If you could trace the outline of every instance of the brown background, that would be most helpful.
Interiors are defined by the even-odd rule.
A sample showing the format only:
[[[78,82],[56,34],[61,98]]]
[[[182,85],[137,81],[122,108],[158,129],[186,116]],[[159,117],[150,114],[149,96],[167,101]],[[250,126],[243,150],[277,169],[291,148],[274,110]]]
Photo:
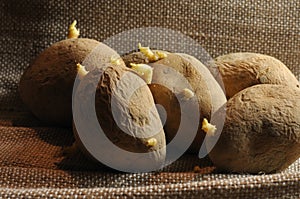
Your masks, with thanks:
[[[213,57],[231,52],[246,51],[269,54],[283,61],[298,77],[300,73],[298,64],[300,60],[300,0],[279,0],[275,1],[261,0],[248,0],[244,1],[236,0],[212,0],[202,1],[190,0],[140,1],[126,0],[90,1],[22,0],[0,0],[0,9],[0,128],[0,194],[4,197],[13,196],[17,197],[24,196],[66,196],[70,195],[85,196],[109,196],[113,198],[117,196],[143,196],[147,198],[151,196],[172,198],[176,197],[196,198],[203,197],[208,198],[225,197],[256,198],[287,198],[300,197],[300,165],[299,161],[293,165],[286,171],[278,174],[252,176],[254,175],[212,174],[209,161],[186,156],[160,173],[142,174],[124,174],[105,169],[90,163],[81,155],[71,158],[65,158],[61,153],[63,147],[71,144],[73,140],[71,130],[44,126],[29,113],[21,102],[17,93],[17,85],[21,74],[35,56],[49,45],[66,37],[68,25],[76,18],[83,37],[93,38],[101,41],[120,32],[134,28],[154,26],[167,28],[178,31],[198,41],[208,52]],[[204,168],[202,174],[190,172],[196,164]]]

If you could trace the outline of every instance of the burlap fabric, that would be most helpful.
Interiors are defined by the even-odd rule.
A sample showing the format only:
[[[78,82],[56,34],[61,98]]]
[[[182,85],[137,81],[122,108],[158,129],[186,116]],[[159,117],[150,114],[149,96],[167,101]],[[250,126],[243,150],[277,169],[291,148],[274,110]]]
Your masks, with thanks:
[[[208,160],[201,160],[189,155],[183,157],[172,165],[160,172],[137,174],[128,174],[116,172],[92,163],[80,154],[67,158],[62,152],[63,148],[72,144],[73,140],[71,129],[45,126],[31,115],[21,101],[17,93],[17,87],[20,76],[33,58],[43,49],[55,42],[65,38],[68,24],[75,19],[79,20],[79,25],[83,37],[93,38],[101,41],[113,35],[132,28],[156,26],[179,31],[196,40],[214,57],[225,53],[241,51],[249,51],[269,54],[285,62],[299,78],[300,14],[300,2],[296,0],[279,0],[275,1],[259,0],[255,1],[221,0],[208,0],[204,1],[188,0],[157,0],[151,1],[143,0],[139,1],[127,0],[88,1],[42,0],[37,1],[27,0],[0,0],[0,44],[0,180],[0,197],[7,198],[33,198],[38,197],[61,198],[101,197],[114,198],[132,197],[157,198],[274,198],[300,198],[300,161],[295,162],[289,169],[281,173],[269,175],[248,175],[226,174],[217,173]],[[194,173],[192,168],[198,164],[201,168],[200,173]]]

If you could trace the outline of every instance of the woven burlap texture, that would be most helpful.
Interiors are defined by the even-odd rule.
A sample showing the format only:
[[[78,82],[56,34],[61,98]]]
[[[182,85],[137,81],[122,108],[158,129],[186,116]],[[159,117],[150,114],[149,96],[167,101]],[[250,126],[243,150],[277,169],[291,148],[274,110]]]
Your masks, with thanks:
[[[15,197],[82,197],[89,196],[114,198],[137,197],[173,198],[177,197],[190,198],[300,198],[300,164],[299,160],[285,171],[281,173],[269,175],[246,175],[211,173],[213,167],[207,159],[202,160],[190,155],[186,155],[172,165],[160,172],[139,174],[128,174],[116,172],[92,163],[80,154],[68,158],[62,153],[63,148],[72,144],[73,138],[71,129],[45,126],[32,116],[22,103],[17,92],[19,79],[24,70],[38,53],[53,43],[66,38],[68,24],[76,18],[83,37],[93,38],[102,41],[115,34],[135,28],[144,27],[162,27],[178,31],[198,41],[212,57],[232,52],[245,51],[262,53],[271,55],[281,60],[299,77],[300,45],[300,2],[296,0],[279,0],[275,1],[259,0],[255,1],[219,0],[198,1],[194,0],[138,1],[129,0],[85,1],[63,1],[0,0],[0,40],[1,44],[0,57],[0,194],[2,198]],[[194,173],[192,168],[198,164],[202,169],[201,173]]]

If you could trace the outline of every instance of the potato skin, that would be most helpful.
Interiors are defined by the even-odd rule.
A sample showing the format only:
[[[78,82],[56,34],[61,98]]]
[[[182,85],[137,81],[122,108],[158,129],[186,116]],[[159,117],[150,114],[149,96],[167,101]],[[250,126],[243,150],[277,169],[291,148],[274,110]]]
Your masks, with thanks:
[[[287,85],[293,87],[299,87],[299,83],[295,76],[292,73],[282,62],[275,58],[270,56],[256,53],[232,53],[215,58],[215,64],[218,68],[223,79],[224,84],[226,92],[227,99],[231,98],[235,94],[240,91],[248,87],[258,84],[278,84]]]
[[[37,118],[50,125],[56,125],[69,127],[72,126],[72,92],[73,86],[77,73],[77,68],[76,64],[81,63],[86,57],[100,42],[90,39],[81,38],[79,39],[69,39],[63,40],[52,45],[41,53],[37,57],[24,72],[20,80],[19,87],[19,92],[23,101]]]
[[[200,71],[196,69],[197,67],[193,66],[192,63],[182,56],[174,53],[170,53],[167,57],[158,61],[153,64],[153,82],[161,82],[162,85],[167,85],[171,82],[173,86],[170,91],[175,94],[179,94],[185,88],[182,88],[184,82],[179,82],[177,78],[174,78],[173,74],[163,69],[160,65],[168,66],[184,76],[184,78],[188,81],[192,88],[198,101],[200,116],[198,129],[196,137],[193,142],[188,151],[192,153],[198,153],[206,134],[202,129],[201,122],[204,118],[210,119],[212,111],[212,100],[210,92],[207,83],[204,78]],[[164,100],[164,89],[160,85],[156,85],[156,88],[150,87],[156,103],[163,105],[165,108],[167,113],[173,113],[167,117],[172,117],[172,120],[167,120],[165,127],[166,136],[168,141],[172,140],[176,134],[178,130],[178,122],[172,122],[175,121],[180,121],[180,107],[176,100],[172,99],[170,101]],[[170,108],[172,110],[167,110]]]
[[[212,115],[227,102],[226,96],[225,96],[223,88],[219,85],[223,83],[221,82],[218,83],[211,73],[208,68],[197,59],[194,57],[190,55],[182,53],[176,53],[186,59],[188,61],[194,66],[198,68],[198,69],[201,73],[208,87],[209,91],[211,95],[212,101]]]
[[[139,51],[137,52],[132,52],[121,56],[124,62],[127,67],[131,68],[130,64],[132,63],[137,64],[148,64],[156,62],[154,61],[150,61],[148,57],[143,54],[143,53]],[[164,53],[168,55],[171,52],[160,50],[153,50],[151,51],[155,53],[158,52]]]
[[[156,103],[161,105],[164,107],[167,114],[166,122],[164,128],[166,133],[167,141],[169,142],[174,138],[179,127],[181,114],[179,102],[175,96],[182,91],[181,83],[173,75],[175,74],[169,74],[164,71],[156,64],[160,64],[168,66],[174,69],[185,77],[196,91],[196,94],[200,105],[199,110],[201,116],[199,122],[198,132],[194,142],[188,151],[192,153],[198,153],[200,147],[205,137],[205,132],[201,130],[201,122],[203,118],[212,119],[213,113],[227,102],[224,92],[207,67],[194,57],[190,55],[182,53],[171,53],[164,51],[169,56],[168,57],[150,64],[149,60],[140,52],[135,52],[122,57],[127,66],[130,67],[130,63],[140,64],[139,63],[152,65],[154,69],[153,83],[148,85]],[[160,82],[165,85],[167,81],[172,83],[174,87],[171,90],[164,86],[154,82]]]
[[[122,56],[122,58],[126,66],[130,68],[131,67],[130,65],[131,63],[138,64],[149,64],[150,62],[149,60],[143,53],[139,52],[133,52]]]
[[[245,173],[251,173],[256,174],[260,172],[269,173],[279,172],[285,169],[300,157],[300,89],[295,87],[293,88],[283,85],[259,84],[245,89],[238,93],[228,101],[227,106],[226,121],[220,137],[217,143],[209,155],[214,164],[221,170],[232,172]]]
[[[129,72],[135,74],[132,70],[126,68],[116,67],[109,67],[104,71],[97,88],[96,93],[96,99],[95,103],[97,116],[100,123],[103,129],[107,131],[107,136],[112,140],[118,140],[117,145],[126,150],[134,152],[141,152],[139,153],[147,152],[150,150],[154,150],[165,147],[165,139],[163,129],[153,137],[157,139],[158,144],[150,148],[145,145],[145,143],[148,139],[141,138],[141,139],[134,136],[130,136],[122,132],[116,125],[113,119],[111,111],[111,94],[112,87],[116,86],[118,80],[125,72]],[[149,88],[145,85],[134,92],[131,99],[130,104],[130,115],[126,115],[132,118],[136,123],[142,126],[148,125],[149,117],[149,109],[154,107],[154,101]],[[158,119],[160,115],[156,115]],[[93,72],[94,74],[97,72]]]
[[[95,108],[98,121],[105,134],[113,144],[127,151],[137,153],[146,153],[150,151],[155,151],[155,156],[152,160],[153,164],[162,164],[165,157],[165,144],[166,146],[165,135],[162,126],[159,132],[149,132],[146,130],[137,131],[132,130],[132,123],[128,123],[124,122],[125,127],[130,131],[131,135],[124,132],[118,125],[113,117],[112,106],[112,99],[113,91],[122,77],[127,73],[134,75],[139,78],[139,76],[132,70],[124,66],[113,65],[106,68],[105,70],[101,68],[97,68],[87,74],[78,87],[78,92],[81,100],[84,105],[86,99],[85,95],[92,95],[91,85],[97,83],[95,98]],[[131,118],[135,124],[147,128],[150,124],[150,117],[155,117],[160,123],[160,119],[158,113],[150,115],[149,110],[155,106],[153,98],[147,84],[134,91],[130,99],[129,106],[129,113],[122,111],[120,115],[122,120],[127,121],[126,118]],[[143,164],[143,160],[134,160],[124,157],[120,157],[111,150],[111,156],[117,159],[120,159],[120,165],[124,165],[125,168],[129,164]],[[153,146],[148,146],[146,141],[153,137],[157,140],[157,144]],[[120,104],[125,103],[126,99],[121,95],[117,97],[117,107]],[[125,80],[125,84],[130,86],[133,83],[128,80]],[[74,129],[75,137],[80,137],[75,127]],[[148,137],[146,138],[141,138],[141,136]],[[98,82],[99,76],[101,81]]]

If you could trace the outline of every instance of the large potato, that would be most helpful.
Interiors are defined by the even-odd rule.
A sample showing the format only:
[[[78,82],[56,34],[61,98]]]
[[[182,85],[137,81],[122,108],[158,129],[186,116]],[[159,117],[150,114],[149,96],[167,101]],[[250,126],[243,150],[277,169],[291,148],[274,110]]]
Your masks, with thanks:
[[[225,103],[226,103],[226,98],[223,91],[208,69],[198,60],[190,55],[179,53],[167,53],[167,57],[151,63],[144,54],[140,52],[136,52],[122,57],[124,61],[130,68],[130,63],[137,63],[150,64],[153,68],[153,73],[152,82],[149,86],[154,98],[155,102],[163,106],[167,115],[164,127],[166,133],[167,141],[170,142],[174,137],[178,131],[181,123],[181,115],[180,99],[184,97],[185,94],[190,95],[189,90],[192,91],[192,95],[195,95],[197,99],[197,106],[192,107],[199,110],[200,116],[197,124],[192,123],[184,128],[187,135],[196,128],[197,134],[188,152],[197,153],[203,141],[206,134],[202,129],[201,123],[204,118],[211,119],[211,115]],[[187,90],[187,83],[192,87]],[[183,79],[179,78],[178,74],[182,75]]]
[[[163,164],[166,153],[165,144],[165,137],[162,125],[160,121],[159,115],[155,107],[154,100],[148,87],[136,73],[123,65],[111,65],[106,68],[97,68],[87,74],[82,80],[77,89],[77,97],[74,103],[79,105],[79,109],[74,109],[76,114],[83,113],[82,117],[76,119],[74,114],[75,122],[81,123],[83,121],[87,122],[86,128],[79,130],[74,128],[75,134],[79,141],[89,153],[89,154],[100,162],[102,158],[111,159],[113,163],[117,162],[118,170],[135,172],[140,171],[141,167],[147,168],[160,166]],[[90,103],[88,96],[92,96],[93,88],[96,88],[95,101],[95,108],[97,119],[102,129],[106,136],[110,141],[109,143],[102,140],[97,141],[97,137],[100,132],[94,132],[95,128],[88,123],[93,120],[84,114],[90,114],[90,110],[85,110],[83,105]],[[137,155],[131,156],[123,155],[113,148],[110,142],[118,147],[124,151],[141,154],[151,152],[153,153],[142,158],[137,157]],[[138,80],[144,85],[136,89],[134,85]],[[77,123],[77,128],[81,127]],[[101,151],[101,157],[99,154]]]
[[[232,172],[245,173],[257,173],[261,172],[268,173],[278,172],[286,168],[300,157],[300,89],[295,87],[291,88],[283,85],[261,84],[242,90],[229,100],[227,104],[226,121],[221,135],[217,143],[209,155],[214,164],[221,170]]]
[[[253,53],[232,53],[215,58],[215,64],[219,71],[223,79],[224,84],[226,92],[226,95],[228,99],[238,92],[248,87],[258,84],[278,84],[287,85],[293,87],[299,87],[299,82],[289,69],[279,60],[273,57],[261,54]]]
[[[205,118],[210,120],[215,108],[221,107],[226,101],[224,93],[214,78],[203,64],[195,58],[185,54],[169,54],[167,57],[156,62],[153,66],[153,82],[160,82],[163,84],[172,84],[171,92],[178,95],[182,92],[184,83],[179,81],[177,77],[161,68],[160,65],[165,65],[175,70],[184,76],[191,86],[194,93],[198,101],[200,116],[198,126],[197,134],[188,151],[197,154],[206,134],[202,129],[201,121]],[[161,104],[165,107],[167,112],[172,119],[166,121],[165,126],[165,131],[167,136],[167,140],[171,141],[178,131],[178,126],[180,123],[180,108],[174,99],[167,101],[162,97],[166,94],[160,85],[149,85],[153,94],[156,103]],[[195,124],[191,124],[190,128],[186,128],[187,134],[188,134]]]
[[[79,38],[81,39],[68,39],[55,43],[41,53],[30,65],[25,71],[20,80],[19,87],[20,96],[24,102],[37,118],[51,125],[72,126],[72,91],[75,78],[77,74],[77,64],[83,62],[87,55],[89,55],[96,46],[100,44],[99,42],[91,39]]]

